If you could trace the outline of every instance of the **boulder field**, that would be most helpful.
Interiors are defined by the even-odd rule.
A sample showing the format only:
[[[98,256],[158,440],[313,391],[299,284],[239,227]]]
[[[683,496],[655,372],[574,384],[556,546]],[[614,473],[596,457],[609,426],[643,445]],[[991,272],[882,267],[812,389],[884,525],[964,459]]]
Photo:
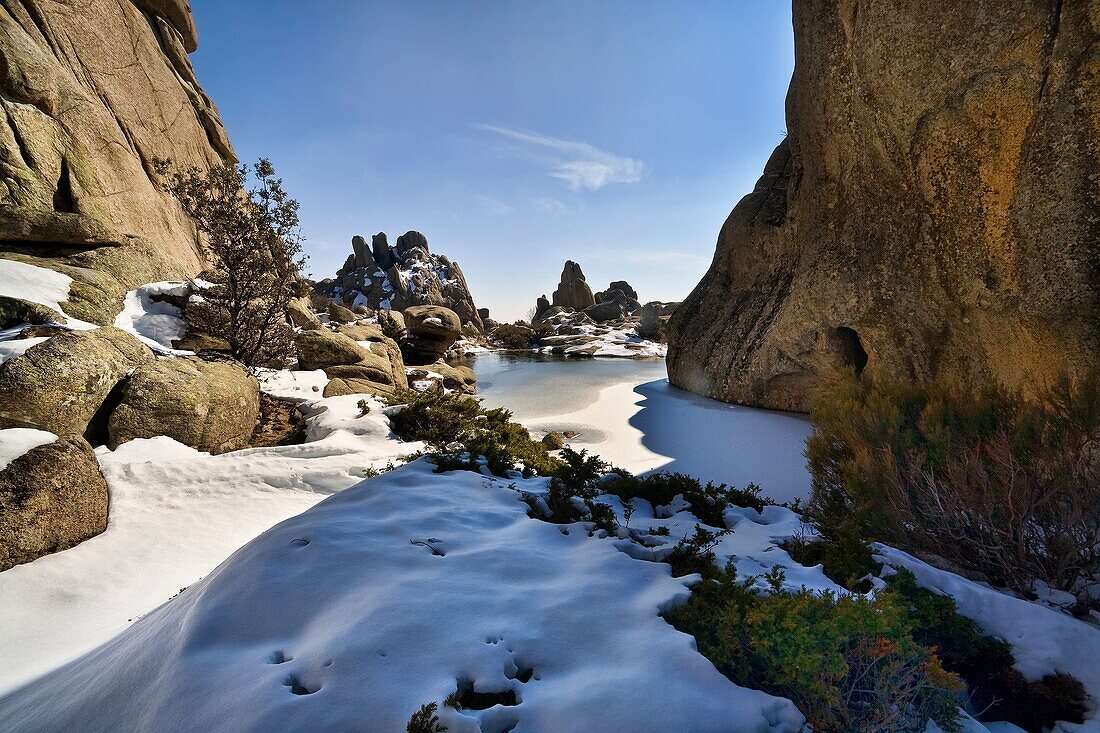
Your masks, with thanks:
[[[1022,390],[1100,363],[1100,108],[1100,57],[1097,53],[1100,17],[1093,2],[823,2],[796,0],[794,10],[795,66],[786,101],[787,135],[774,151],[753,191],[738,203],[721,229],[713,262],[702,280],[670,319],[667,363],[672,384],[730,402],[804,412],[839,367],[900,379],[947,377],[972,386],[991,379]]]

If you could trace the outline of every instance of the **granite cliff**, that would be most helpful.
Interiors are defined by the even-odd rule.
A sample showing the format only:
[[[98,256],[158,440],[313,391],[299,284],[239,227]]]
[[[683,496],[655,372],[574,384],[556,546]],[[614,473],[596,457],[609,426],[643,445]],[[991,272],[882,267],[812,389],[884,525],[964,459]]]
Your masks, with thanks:
[[[741,200],[723,225],[710,269],[671,319],[668,358],[669,379],[680,387],[728,401],[804,412],[836,366],[912,380],[946,376],[972,385],[988,378],[1026,390],[1062,371],[1072,372],[1100,362],[1100,90],[1100,4],[1083,0],[945,3],[873,0],[794,1],[795,67],[786,102],[788,136],[776,147],[754,191]]]
[[[197,35],[187,0],[83,0],[75,4],[50,0],[3,0],[0,4],[0,212],[0,256],[59,271],[72,278],[67,314],[101,324],[110,324],[126,292],[143,283],[198,274],[203,265],[193,226],[174,201],[154,185],[152,163],[155,158],[172,158],[178,165],[206,167],[235,157],[215,107],[197,81],[187,55],[197,47]]]

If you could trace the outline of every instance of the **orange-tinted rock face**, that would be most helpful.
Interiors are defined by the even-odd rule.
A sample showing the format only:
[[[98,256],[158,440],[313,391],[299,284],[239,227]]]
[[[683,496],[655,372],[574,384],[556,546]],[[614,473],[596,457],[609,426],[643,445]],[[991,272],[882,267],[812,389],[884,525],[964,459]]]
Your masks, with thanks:
[[[198,41],[187,0],[84,0],[74,3],[55,0],[12,0],[0,6],[0,254],[63,271],[78,280],[72,299],[74,314],[102,322],[121,301],[120,293],[143,282],[197,273],[202,263],[192,224],[150,178],[154,158],[172,158],[178,165],[207,167],[234,155],[214,105],[199,86],[187,56]]]
[[[1027,389],[1062,371],[1078,371],[1100,360],[1100,57],[1100,6],[1085,1],[928,3],[916,0],[796,0],[794,8],[796,66],[787,98],[788,137],[777,147],[754,192],[742,199],[724,224],[710,270],[670,321],[669,378],[679,386],[727,401],[805,411],[836,366],[848,366],[894,377],[924,379],[945,375],[972,384],[990,378]]]

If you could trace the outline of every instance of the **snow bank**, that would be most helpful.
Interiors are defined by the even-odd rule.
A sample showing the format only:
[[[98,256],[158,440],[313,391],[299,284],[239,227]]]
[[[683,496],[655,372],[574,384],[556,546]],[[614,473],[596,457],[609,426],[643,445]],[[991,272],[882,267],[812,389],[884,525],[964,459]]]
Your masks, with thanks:
[[[25,353],[28,349],[37,344],[46,341],[50,337],[42,336],[44,337],[14,338],[6,340],[0,340],[0,364]]]
[[[529,519],[520,496],[503,481],[464,471],[437,475],[424,459],[362,483],[263,533],[206,577],[99,649],[0,701],[0,728],[23,731],[144,729],[161,731],[400,730],[420,704],[441,700],[464,684],[481,693],[511,692],[516,702],[460,712],[446,707],[439,714],[452,733],[520,731],[799,731],[804,719],[789,701],[734,686],[695,650],[692,639],[669,626],[657,615],[688,594],[683,581],[672,578],[666,565],[634,560],[614,548],[613,541],[591,538],[581,525],[563,527]]]
[[[261,368],[252,369],[259,380],[261,391],[278,398],[298,401],[315,400],[320,397],[329,380],[327,376],[323,370],[296,371]]]
[[[147,284],[128,292],[124,300],[123,310],[117,315],[114,323],[115,327],[130,333],[161,355],[177,355],[192,354],[193,352],[173,348],[173,341],[184,337],[187,329],[179,308],[167,302],[154,300],[153,296],[171,295],[185,298],[190,292],[188,285],[182,282],[157,282]]]
[[[1016,661],[1015,667],[1030,681],[1037,680],[1048,674],[1062,672],[1078,678],[1096,705],[1100,700],[1100,628],[1037,603],[1011,596],[990,587],[935,568],[900,550],[876,543],[874,547],[877,560],[893,568],[905,568],[913,572],[920,586],[951,597],[956,601],[959,613],[972,619],[988,634],[999,638],[1010,644]],[[1082,725],[1064,724],[1055,730],[1074,731],[1100,731],[1100,721],[1093,719]]]
[[[36,429],[24,428],[10,428],[0,430],[0,471],[6,469],[10,463],[34,448],[51,443],[57,440],[58,436],[50,432]]]
[[[69,287],[73,279],[68,276],[49,269],[12,260],[0,258],[0,296],[13,298],[41,305],[65,315],[60,303],[68,300]],[[71,328],[81,330],[96,328],[96,325],[66,316],[65,324]]]
[[[15,567],[0,574],[0,690],[8,690],[85,653],[127,628],[131,622],[211,571],[232,552],[270,526],[361,480],[370,466],[381,467],[422,445],[399,442],[392,434],[379,402],[369,415],[360,417],[357,403],[363,394],[318,400],[308,420],[311,442],[302,445],[249,449],[211,457],[165,437],[130,441],[113,452],[99,449],[99,459],[110,490],[110,512],[107,531],[68,550]]]

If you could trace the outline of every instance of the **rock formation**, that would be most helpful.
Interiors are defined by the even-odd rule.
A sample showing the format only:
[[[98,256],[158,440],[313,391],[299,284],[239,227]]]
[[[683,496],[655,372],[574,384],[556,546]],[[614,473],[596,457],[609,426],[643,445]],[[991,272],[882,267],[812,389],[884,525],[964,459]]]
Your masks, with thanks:
[[[207,361],[197,357],[179,357],[159,360],[138,367],[121,386],[118,405],[110,414],[108,425],[108,446],[112,449],[129,440],[164,435],[196,449],[216,454],[247,447],[259,416],[259,386],[256,378],[234,361]]]
[[[111,327],[104,327],[95,330],[63,332],[29,348],[24,354],[0,365],[0,428],[37,428],[63,437],[86,436],[94,445],[103,443],[104,418],[114,406],[109,399],[131,370],[155,360],[152,351],[127,333]]]
[[[43,555],[72,547],[106,529],[108,512],[108,488],[91,446],[80,437],[59,439],[30,449],[0,469],[0,572],[17,564],[29,562]]]
[[[773,152],[754,191],[741,200],[724,224],[710,270],[672,317],[667,362],[672,383],[725,401],[805,411],[836,366],[900,378],[950,377],[971,385],[990,378],[1025,390],[1064,370],[1072,372],[1100,362],[1100,62],[1097,54],[1100,14],[1087,2],[1009,3],[987,0],[964,3],[819,2],[796,0],[794,7],[796,65],[787,98],[788,137]]]
[[[426,305],[443,306],[457,314],[463,326],[470,323],[479,332],[483,330],[483,320],[474,302],[460,267],[446,256],[430,253],[425,235],[411,230],[398,238],[395,246],[390,247],[385,233],[374,234],[370,247],[362,236],[354,236],[352,242],[353,251],[334,279],[326,279],[317,284],[316,291],[322,295],[339,300],[351,306],[362,306],[375,310],[403,310],[411,306]]]
[[[153,183],[152,163],[155,158],[172,158],[178,165],[204,167],[235,158],[215,107],[199,85],[187,56],[198,42],[187,0],[86,0],[76,3],[10,0],[0,6],[0,256],[55,269],[73,278],[66,314],[108,326],[120,308],[125,292],[147,282],[195,275],[203,266],[193,226],[170,197]]]
[[[406,333],[400,344],[406,363],[410,365],[426,365],[441,359],[459,337],[461,330],[459,319],[455,312],[440,306],[425,305],[412,307],[404,310],[403,317],[406,328]]]
[[[566,262],[557,288],[552,295],[552,305],[580,311],[596,303],[592,290],[585,280],[584,276],[579,264],[570,260]]]

